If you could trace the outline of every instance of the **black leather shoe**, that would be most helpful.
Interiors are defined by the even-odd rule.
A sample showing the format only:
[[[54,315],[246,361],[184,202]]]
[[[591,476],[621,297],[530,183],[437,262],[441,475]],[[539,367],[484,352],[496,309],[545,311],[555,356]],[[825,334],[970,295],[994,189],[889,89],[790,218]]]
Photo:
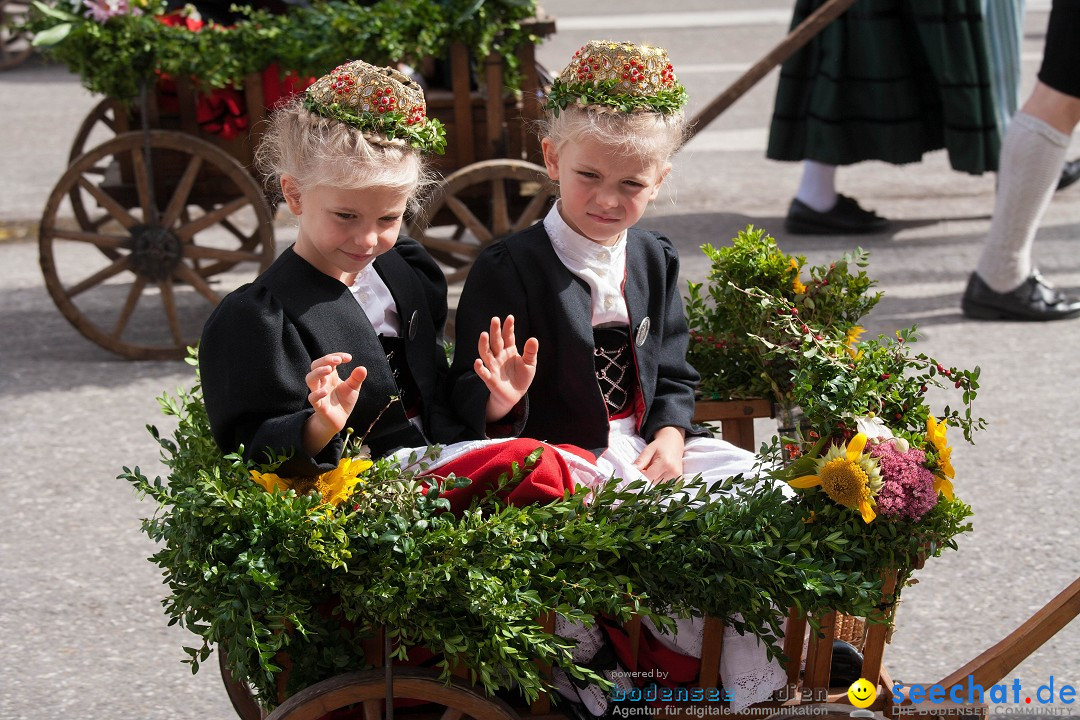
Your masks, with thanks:
[[[1064,189],[1076,182],[1080,177],[1080,157],[1064,164],[1059,182],[1056,189],[1059,191]]]
[[[860,679],[862,670],[863,657],[855,647],[843,640],[834,640],[833,645],[829,685],[831,687],[848,687]]]
[[[793,199],[785,222],[785,227],[791,234],[866,234],[882,232],[889,227],[889,221],[873,212],[862,208],[854,199],[839,194],[837,201],[833,208],[824,212],[816,211],[797,199]]]
[[[1017,288],[1007,293],[999,293],[993,290],[975,273],[971,274],[962,301],[962,311],[969,318],[1044,321],[1080,317],[1080,301],[1048,286],[1036,270]]]

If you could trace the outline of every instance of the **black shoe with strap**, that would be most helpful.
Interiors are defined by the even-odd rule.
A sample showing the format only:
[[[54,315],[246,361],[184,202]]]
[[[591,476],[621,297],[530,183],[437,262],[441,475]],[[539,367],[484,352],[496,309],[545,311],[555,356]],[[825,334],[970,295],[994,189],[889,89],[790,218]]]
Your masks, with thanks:
[[[996,319],[1030,321],[1046,321],[1080,317],[1080,299],[1069,296],[1049,286],[1036,270],[1019,286],[1008,293],[998,293],[991,288],[975,273],[971,273],[961,304],[963,313],[970,318],[981,319]]]
[[[861,207],[853,198],[840,194],[835,205],[830,210],[822,212],[815,210],[796,198],[792,200],[785,222],[785,229],[792,234],[869,234],[883,232],[891,225],[887,219]]]

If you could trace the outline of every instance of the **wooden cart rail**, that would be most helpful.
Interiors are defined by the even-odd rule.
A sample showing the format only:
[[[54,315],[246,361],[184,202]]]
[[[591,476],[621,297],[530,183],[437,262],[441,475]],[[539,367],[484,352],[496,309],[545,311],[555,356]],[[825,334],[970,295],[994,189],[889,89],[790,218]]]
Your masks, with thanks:
[[[483,75],[479,89],[472,89],[473,63],[466,46],[461,42],[451,44],[448,57],[451,84],[449,90],[433,90],[427,92],[428,114],[441,120],[447,127],[447,155],[436,161],[436,166],[444,172],[459,169],[476,162],[495,158],[522,159],[540,163],[542,157],[539,140],[531,126],[543,116],[538,95],[542,89],[542,81],[538,72],[534,44],[522,43],[515,52],[521,74],[520,93],[506,92],[504,57],[494,52],[482,61]],[[541,12],[536,18],[520,24],[532,34],[541,38],[555,34],[555,20]],[[508,116],[507,108],[515,111]]]
[[[691,120],[688,141],[722,113],[778,65],[782,63],[821,32],[826,26],[846,11],[857,0],[828,0],[795,28],[777,45],[739,77],[725,90],[715,98]]]
[[[966,664],[947,676],[938,683],[944,687],[967,681],[968,675],[973,678],[972,682],[983,687],[989,687],[997,683],[1019,664],[1080,614],[1080,576],[1066,588],[1005,638]]]

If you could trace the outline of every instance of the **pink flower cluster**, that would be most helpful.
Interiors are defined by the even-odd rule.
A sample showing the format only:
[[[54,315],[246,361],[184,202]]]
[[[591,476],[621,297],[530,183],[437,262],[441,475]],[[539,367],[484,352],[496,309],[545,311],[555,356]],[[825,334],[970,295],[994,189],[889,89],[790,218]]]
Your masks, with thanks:
[[[876,496],[876,511],[880,515],[918,521],[937,503],[937,493],[934,489],[934,475],[925,465],[927,455],[921,450],[913,448],[901,453],[893,441],[884,441],[870,449],[871,456],[877,459],[883,482]]]
[[[87,8],[87,16],[98,22],[103,23],[115,16],[122,15],[141,15],[142,11],[138,7],[134,7],[126,0],[84,0],[84,4]]]

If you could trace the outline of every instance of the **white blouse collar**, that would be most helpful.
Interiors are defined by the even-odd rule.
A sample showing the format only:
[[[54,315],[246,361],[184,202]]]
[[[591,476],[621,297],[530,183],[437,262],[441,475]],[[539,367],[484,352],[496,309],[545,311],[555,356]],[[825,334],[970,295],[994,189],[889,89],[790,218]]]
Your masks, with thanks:
[[[589,285],[592,307],[592,326],[628,323],[628,309],[621,290],[626,270],[626,232],[611,246],[603,246],[588,239],[570,228],[561,215],[556,204],[544,218],[544,227],[552,243],[552,248],[559,260],[570,272],[584,280]]]
[[[376,333],[392,337],[400,337],[400,320],[393,296],[387,285],[370,263],[360,271],[350,287],[350,291],[370,321]]]
[[[625,256],[627,230],[622,231],[615,243],[609,246],[602,245],[582,235],[569,226],[560,213],[560,201],[553,206],[544,219],[544,227],[563,261],[584,267],[607,266],[614,260]],[[570,267],[572,271],[578,268]]]

